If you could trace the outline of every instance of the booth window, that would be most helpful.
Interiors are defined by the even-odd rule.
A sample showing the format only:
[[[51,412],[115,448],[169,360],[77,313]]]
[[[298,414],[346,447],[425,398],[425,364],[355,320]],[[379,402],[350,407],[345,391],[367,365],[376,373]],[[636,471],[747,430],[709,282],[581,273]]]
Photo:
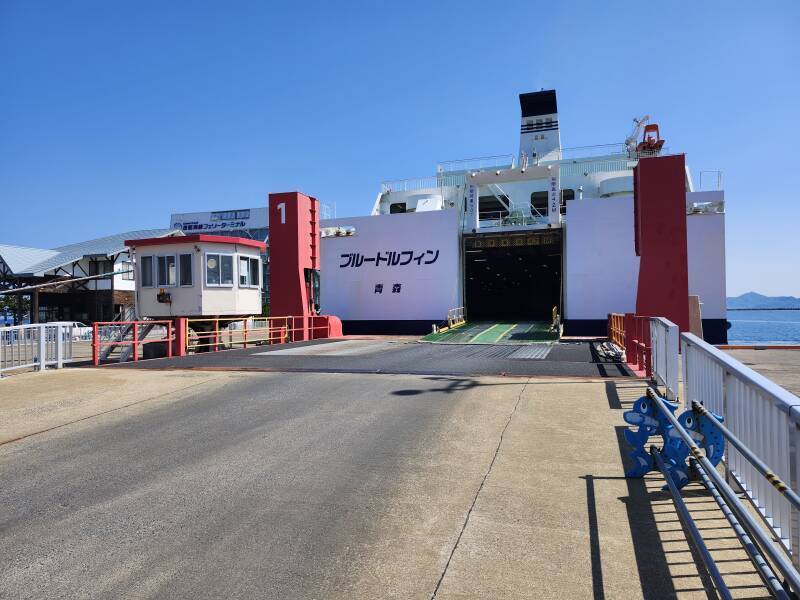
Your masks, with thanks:
[[[153,287],[154,283],[153,272],[153,256],[142,256],[140,265],[141,275],[141,287]]]
[[[260,282],[261,262],[260,258],[249,258],[249,276],[250,286],[256,288],[260,287]]]
[[[206,286],[233,286],[233,255],[227,254],[210,253],[206,255]]]
[[[176,285],[177,277],[176,257],[173,255],[165,255],[163,256],[157,256],[157,281],[159,287],[171,287]]]
[[[192,254],[181,254],[179,257],[179,270],[180,286],[187,287],[191,287],[193,284],[193,271],[192,266],[193,262],[193,258]]]
[[[239,278],[239,287],[249,287],[249,259],[246,257],[239,257],[239,266],[238,270]]]
[[[239,287],[245,287],[256,288],[260,287],[260,258],[251,258],[253,257],[240,256],[239,259],[238,271],[239,279]]]

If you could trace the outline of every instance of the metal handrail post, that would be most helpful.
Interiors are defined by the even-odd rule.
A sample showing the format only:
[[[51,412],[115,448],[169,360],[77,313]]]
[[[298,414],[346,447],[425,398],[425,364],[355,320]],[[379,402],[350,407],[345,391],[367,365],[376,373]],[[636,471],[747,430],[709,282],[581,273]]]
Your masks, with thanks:
[[[763,581],[773,592],[778,598],[788,598],[788,595],[756,544],[752,540],[721,495],[716,487],[710,480],[702,468],[698,467],[694,458],[689,460],[701,479],[702,483],[708,490],[741,541],[747,553],[755,565]]]
[[[63,366],[64,343],[63,336],[64,331],[68,331],[71,338],[71,329],[62,328],[58,323],[55,327],[55,340],[56,368],[60,370]]]
[[[688,531],[689,536],[699,552],[702,560],[716,586],[719,595],[724,599],[732,599],[732,596],[720,573],[718,568],[685,504],[680,492],[668,471],[661,455],[655,446],[651,446],[650,453],[653,457],[659,470],[664,477],[681,521]]]
[[[38,342],[38,357],[39,361],[38,368],[39,371],[45,371],[47,359],[46,332],[46,325],[42,324],[37,328],[39,337]]]

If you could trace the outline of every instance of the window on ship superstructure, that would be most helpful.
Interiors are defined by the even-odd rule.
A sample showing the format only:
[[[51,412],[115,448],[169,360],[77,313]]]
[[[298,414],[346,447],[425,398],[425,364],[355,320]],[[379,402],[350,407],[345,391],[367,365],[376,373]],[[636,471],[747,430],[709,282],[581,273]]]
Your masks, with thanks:
[[[403,213],[407,212],[407,207],[406,203],[394,203],[390,205],[390,214],[394,214]]]
[[[574,200],[575,196],[575,191],[572,189],[561,189],[561,206],[560,210],[561,214],[566,214],[567,208],[567,201]]]
[[[537,213],[542,216],[546,216],[548,212],[548,205],[549,195],[547,191],[531,192],[531,206],[533,215],[537,217]]]
[[[493,196],[481,196],[479,199],[479,220],[497,220],[509,216],[509,211],[497,197]],[[506,202],[507,206],[510,202],[509,197],[503,196],[503,200]]]

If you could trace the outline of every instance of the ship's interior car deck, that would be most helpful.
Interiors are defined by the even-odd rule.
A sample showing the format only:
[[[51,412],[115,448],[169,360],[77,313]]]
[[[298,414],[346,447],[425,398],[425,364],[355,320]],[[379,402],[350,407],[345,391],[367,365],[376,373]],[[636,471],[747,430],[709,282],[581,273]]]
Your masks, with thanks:
[[[515,321],[551,320],[553,308],[560,305],[562,277],[562,247],[560,237],[555,234],[543,234],[536,236],[516,236],[508,234],[494,236],[490,239],[481,240],[474,236],[467,238],[464,257],[465,293],[466,308],[470,319],[478,321],[500,320]]]

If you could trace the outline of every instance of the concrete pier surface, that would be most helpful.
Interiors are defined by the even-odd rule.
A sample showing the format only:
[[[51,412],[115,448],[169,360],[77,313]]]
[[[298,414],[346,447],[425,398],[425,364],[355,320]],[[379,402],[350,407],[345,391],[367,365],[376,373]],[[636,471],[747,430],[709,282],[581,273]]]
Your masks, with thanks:
[[[758,372],[794,394],[800,397],[800,349],[736,349],[726,350],[726,352],[742,363]]]
[[[182,598],[714,598],[710,582],[701,576],[660,476],[626,480],[622,414],[645,389],[632,378],[462,376],[359,373],[207,371],[102,368],[23,374],[0,382],[0,597]],[[712,500],[691,485],[685,495],[711,548],[744,597],[760,597],[764,590]]]

